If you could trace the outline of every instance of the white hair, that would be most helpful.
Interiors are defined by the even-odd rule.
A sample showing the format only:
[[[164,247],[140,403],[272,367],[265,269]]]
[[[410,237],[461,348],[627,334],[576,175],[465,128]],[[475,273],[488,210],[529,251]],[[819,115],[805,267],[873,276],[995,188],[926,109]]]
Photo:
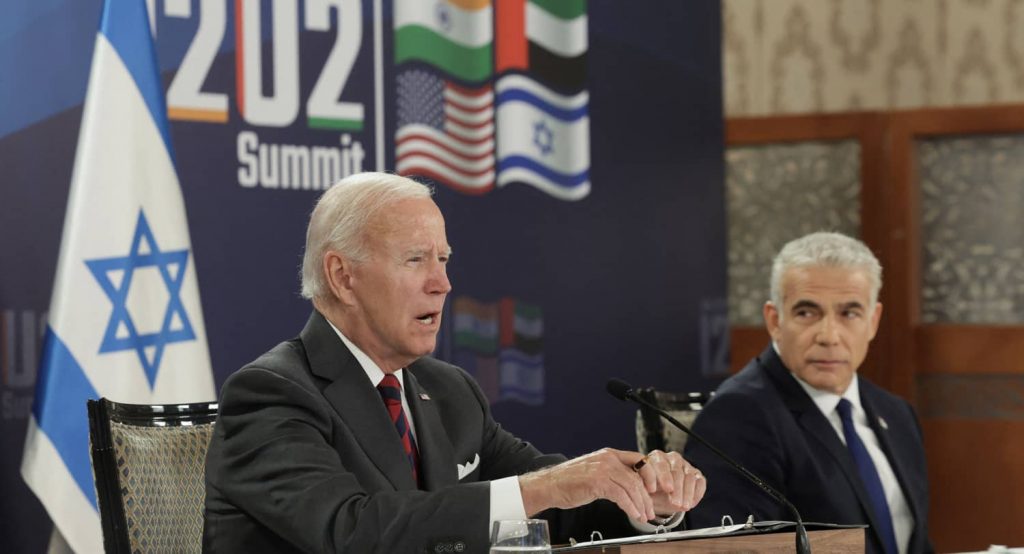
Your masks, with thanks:
[[[815,232],[789,242],[780,251],[773,261],[770,284],[771,302],[779,309],[780,317],[782,312],[782,278],[789,269],[800,267],[836,267],[864,271],[870,281],[870,303],[868,309],[873,311],[882,285],[882,269],[880,263],[868,247],[860,241],[839,233],[831,232]]]
[[[328,291],[322,266],[325,253],[329,251],[336,251],[355,263],[365,262],[368,258],[365,233],[367,225],[378,211],[396,202],[411,199],[430,198],[433,192],[429,187],[408,178],[393,174],[378,172],[366,172],[349,176],[336,183],[320,197],[310,217],[301,272],[301,293],[304,298],[313,299],[325,297]]]

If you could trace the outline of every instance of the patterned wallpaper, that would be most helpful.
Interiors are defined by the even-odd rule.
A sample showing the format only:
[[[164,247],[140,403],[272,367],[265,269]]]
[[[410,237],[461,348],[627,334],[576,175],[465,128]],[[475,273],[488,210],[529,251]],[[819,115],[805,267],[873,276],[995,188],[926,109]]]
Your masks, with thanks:
[[[725,113],[728,117],[1024,102],[1024,0],[723,0],[723,63]]]
[[[1024,135],[939,138],[919,141],[917,146],[920,179],[922,238],[922,260],[921,317],[923,323],[1024,324],[1024,215]]]
[[[1024,0],[722,0],[724,105],[728,117],[1024,103]],[[918,151],[922,209],[922,281],[921,318],[924,323],[1019,324],[1024,321],[1024,208],[1024,137],[979,136],[920,141]],[[847,193],[859,194],[859,177],[840,170],[838,179],[820,181],[803,169],[814,164],[843,167],[841,149],[828,153],[821,144],[773,145],[763,149],[731,148],[727,153],[727,193],[730,222],[729,238],[730,316],[734,325],[760,325],[760,308],[765,292],[757,280],[782,236],[761,236],[748,224],[750,212],[759,211],[772,220],[793,222],[777,204],[799,202],[802,209],[788,211],[819,220],[856,235],[860,223],[845,214]],[[808,207],[805,202],[830,200],[826,185],[836,187],[842,201]],[[822,189],[820,194],[808,195],[804,190]],[[773,186],[782,192],[768,194]]]
[[[837,231],[856,237],[860,235],[860,145],[855,141],[806,142],[746,147],[730,147],[726,153],[726,182],[728,237],[728,308],[730,325],[763,326],[762,307],[769,296],[769,280],[771,263],[775,254],[786,242],[812,232],[822,230]]]

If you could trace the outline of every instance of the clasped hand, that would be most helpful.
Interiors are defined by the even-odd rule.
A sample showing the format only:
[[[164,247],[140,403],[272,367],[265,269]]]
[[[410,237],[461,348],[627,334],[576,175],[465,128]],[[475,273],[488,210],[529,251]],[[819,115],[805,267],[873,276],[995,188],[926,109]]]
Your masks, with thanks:
[[[606,499],[615,503],[631,518],[640,522],[692,509],[703,497],[706,487],[704,476],[676,452],[653,451],[646,456],[639,453],[605,448],[577,458],[518,477],[527,514],[533,515],[548,508],[572,508],[588,504],[598,499]]]

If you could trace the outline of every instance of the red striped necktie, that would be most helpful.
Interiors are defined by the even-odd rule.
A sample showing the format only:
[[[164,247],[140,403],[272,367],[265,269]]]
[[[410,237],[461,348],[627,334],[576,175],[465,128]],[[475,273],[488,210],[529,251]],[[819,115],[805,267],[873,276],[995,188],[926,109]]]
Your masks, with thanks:
[[[395,426],[412,469],[413,476],[418,488],[420,484],[418,474],[418,451],[403,408],[401,397],[401,387],[397,378],[392,374],[387,374],[377,387],[382,397],[391,419]]]

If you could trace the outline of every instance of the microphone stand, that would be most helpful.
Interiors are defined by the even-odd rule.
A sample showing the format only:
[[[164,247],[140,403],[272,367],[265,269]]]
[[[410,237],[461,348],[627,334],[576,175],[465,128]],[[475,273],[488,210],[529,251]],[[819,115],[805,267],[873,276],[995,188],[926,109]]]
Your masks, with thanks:
[[[627,386],[620,397],[617,390],[613,390],[613,383],[609,382],[608,391],[621,400],[629,399],[653,410],[689,436],[707,448],[774,499],[788,508],[794,515],[796,522],[796,553],[801,554],[810,554],[811,550],[805,526],[799,513],[795,506],[782,494],[727,455],[666,412],[659,407],[647,401],[635,394],[632,388]]]

